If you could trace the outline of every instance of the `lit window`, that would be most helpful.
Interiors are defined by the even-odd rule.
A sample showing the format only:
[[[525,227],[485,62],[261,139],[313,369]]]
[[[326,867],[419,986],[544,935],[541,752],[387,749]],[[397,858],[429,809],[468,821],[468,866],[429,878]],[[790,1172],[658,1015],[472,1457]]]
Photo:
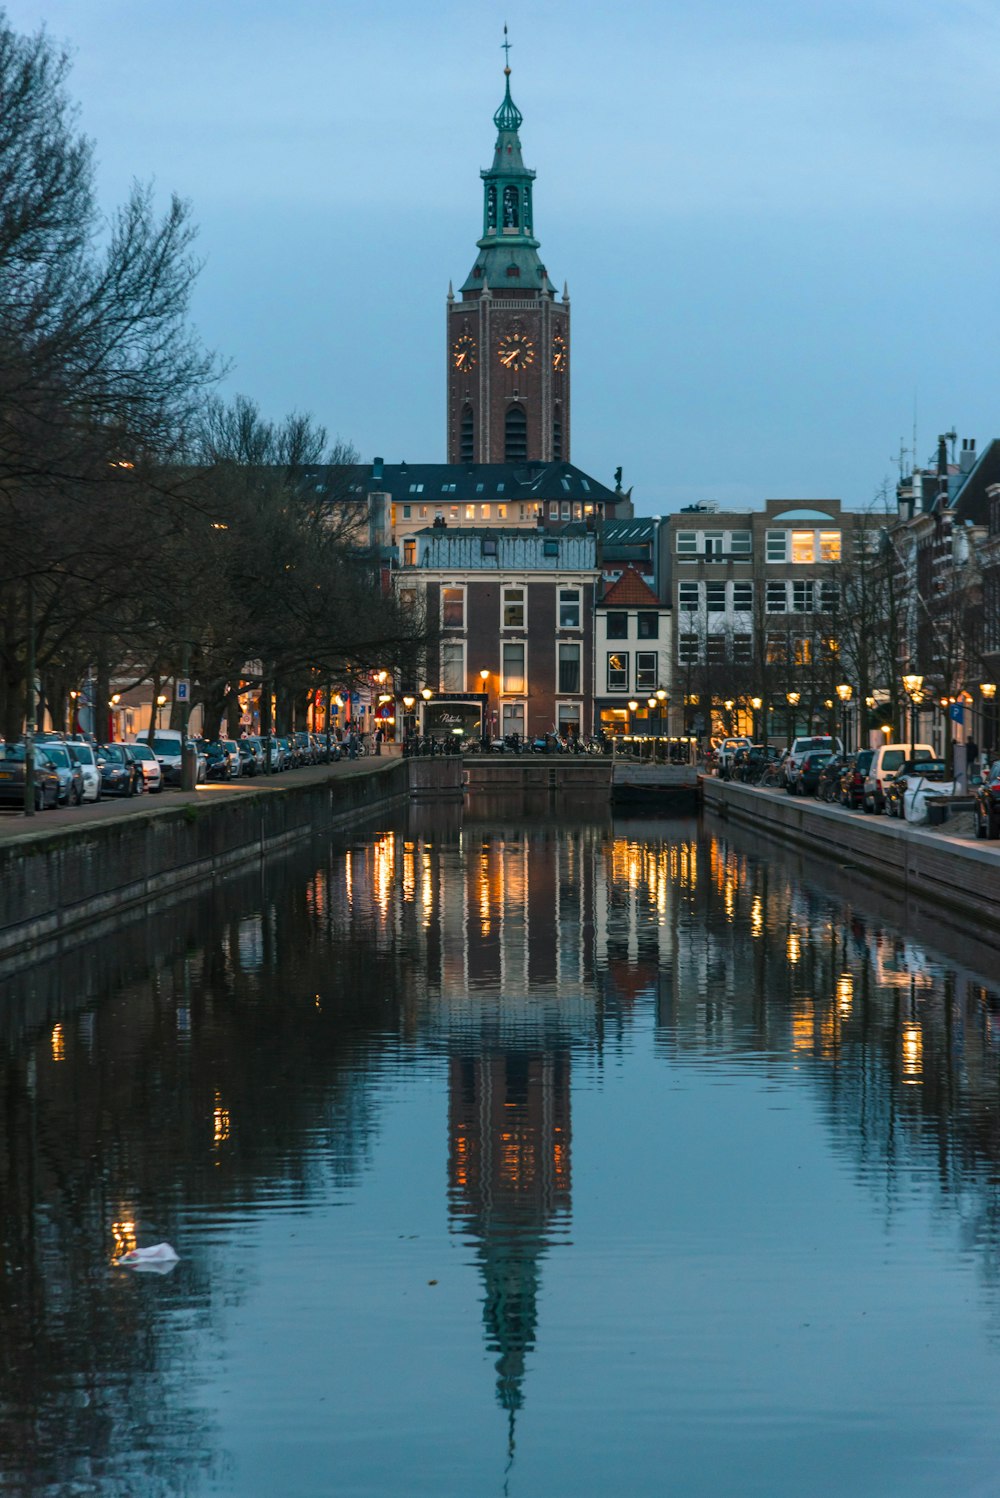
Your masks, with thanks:
[[[467,521],[471,521],[475,519],[476,512],[474,504],[467,504],[465,508],[465,517]]]
[[[629,690],[629,658],[627,653],[609,652],[607,656],[607,688],[609,692],[618,691],[625,692]]]
[[[504,628],[525,629],[525,596],[523,587],[504,587],[502,594],[502,622]],[[521,690],[516,687],[510,690]]]
[[[812,564],[816,559],[815,533],[811,531],[792,531],[791,535],[792,563],[797,564]]]
[[[771,631],[767,633],[765,643],[765,654],[767,665],[783,665],[787,663],[787,639],[784,633]]]
[[[499,520],[505,520],[507,517],[507,508],[505,504],[501,503],[497,505],[497,516]]]
[[[404,554],[403,556],[404,566],[412,566],[416,565],[416,541],[407,539],[404,543]]]
[[[480,506],[480,517],[483,519],[489,519],[491,515],[491,505],[487,503]],[[502,510],[503,506],[498,507]]]
[[[824,562],[839,562],[841,558],[841,531],[820,531],[819,536],[820,560]]]
[[[457,520],[459,517],[459,505],[452,505],[450,508],[450,516],[453,520]]]
[[[428,517],[428,509],[427,505],[421,505],[419,510],[420,518],[425,519]]]
[[[502,647],[502,691],[523,693],[525,689],[525,646],[523,642],[505,642]]]
[[[806,666],[812,664],[813,656],[813,643],[811,637],[794,637],[793,642],[793,657],[795,666]]]

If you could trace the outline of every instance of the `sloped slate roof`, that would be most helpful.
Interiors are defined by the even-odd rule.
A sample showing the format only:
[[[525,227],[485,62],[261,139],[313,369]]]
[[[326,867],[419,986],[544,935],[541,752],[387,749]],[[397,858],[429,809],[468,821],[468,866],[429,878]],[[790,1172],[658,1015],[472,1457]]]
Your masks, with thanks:
[[[338,492],[358,497],[371,492],[387,492],[394,502],[432,503],[442,507],[456,503],[580,501],[584,503],[600,503],[611,507],[627,498],[624,493],[615,491],[569,462],[549,463],[527,462],[496,464],[356,464],[346,476],[343,471],[317,467],[304,471],[303,479],[321,493],[323,486],[337,480]]]

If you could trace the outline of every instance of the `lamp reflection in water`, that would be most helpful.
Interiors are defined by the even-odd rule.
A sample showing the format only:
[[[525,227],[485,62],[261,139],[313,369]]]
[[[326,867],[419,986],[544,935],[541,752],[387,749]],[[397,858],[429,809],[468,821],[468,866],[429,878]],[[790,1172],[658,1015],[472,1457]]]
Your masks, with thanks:
[[[904,1085],[920,1085],[922,1081],[923,1065],[923,1045],[922,1030],[919,1022],[913,1021],[904,1025],[902,1033],[902,1078]]]

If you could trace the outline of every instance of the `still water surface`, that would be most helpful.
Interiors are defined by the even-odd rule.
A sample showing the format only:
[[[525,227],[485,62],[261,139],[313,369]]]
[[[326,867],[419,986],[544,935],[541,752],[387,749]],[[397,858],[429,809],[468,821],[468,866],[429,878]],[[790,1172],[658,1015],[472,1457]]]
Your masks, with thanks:
[[[1000,985],[894,927],[869,896],[799,876],[784,856],[695,823],[579,823],[434,811],[336,847],[316,850],[125,933],[120,943],[8,981],[0,1035],[0,1491],[5,1495],[218,1495],[352,1498],[647,1495],[884,1498],[1000,1493]],[[167,1238],[181,1260],[166,1276],[114,1268],[117,1253]]]

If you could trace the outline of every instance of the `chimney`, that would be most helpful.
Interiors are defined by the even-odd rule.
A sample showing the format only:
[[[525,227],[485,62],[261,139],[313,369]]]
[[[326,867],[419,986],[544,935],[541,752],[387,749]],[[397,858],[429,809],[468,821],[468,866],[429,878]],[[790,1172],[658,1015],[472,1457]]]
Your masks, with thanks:
[[[975,439],[963,439],[960,457],[960,471],[963,475],[969,473],[975,465],[976,459],[976,446]]]
[[[380,457],[375,457],[372,466],[372,480],[379,483],[383,482],[383,459]]]

